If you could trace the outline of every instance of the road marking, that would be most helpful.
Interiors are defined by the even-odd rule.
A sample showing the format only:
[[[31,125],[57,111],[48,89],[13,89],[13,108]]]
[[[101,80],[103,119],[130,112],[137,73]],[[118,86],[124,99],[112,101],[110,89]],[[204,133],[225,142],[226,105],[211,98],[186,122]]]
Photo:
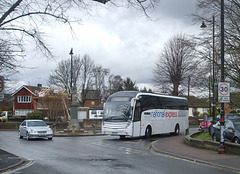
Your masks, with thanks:
[[[110,145],[105,143],[99,142],[96,143],[91,143],[93,144],[101,147],[105,147],[113,149],[120,151],[122,151],[126,154],[129,155],[133,154],[137,154],[145,156],[148,155],[152,155],[143,151],[127,147],[122,146],[118,146]]]
[[[1,173],[4,174],[9,174],[14,173],[18,171],[22,170],[29,167],[34,164],[34,161],[31,161],[29,162],[25,165],[15,169],[7,171],[8,172]]]

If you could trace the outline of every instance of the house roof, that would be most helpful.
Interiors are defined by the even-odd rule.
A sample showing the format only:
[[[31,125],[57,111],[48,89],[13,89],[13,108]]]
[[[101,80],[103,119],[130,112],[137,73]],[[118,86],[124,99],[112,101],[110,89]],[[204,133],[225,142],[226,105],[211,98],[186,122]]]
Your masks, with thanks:
[[[35,96],[37,96],[38,93],[41,89],[41,87],[31,86],[24,85],[22,86],[11,95],[13,96],[17,94],[17,93],[23,89],[25,89],[31,93]]]
[[[209,98],[198,98],[194,96],[189,96],[189,102],[188,100],[189,104],[189,107],[194,108],[208,108],[209,106]],[[186,95],[185,97],[188,99],[188,98]]]
[[[100,99],[100,95],[98,91],[96,90],[90,90],[87,92],[86,99],[89,100],[99,100]]]

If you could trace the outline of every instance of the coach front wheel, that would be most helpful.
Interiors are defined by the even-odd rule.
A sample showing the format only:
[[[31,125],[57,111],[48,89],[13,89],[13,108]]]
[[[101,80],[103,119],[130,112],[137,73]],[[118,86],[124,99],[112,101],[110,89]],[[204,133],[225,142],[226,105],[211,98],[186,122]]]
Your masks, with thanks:
[[[146,139],[150,138],[152,133],[151,126],[148,126],[146,129],[145,134],[145,138],[148,138]]]

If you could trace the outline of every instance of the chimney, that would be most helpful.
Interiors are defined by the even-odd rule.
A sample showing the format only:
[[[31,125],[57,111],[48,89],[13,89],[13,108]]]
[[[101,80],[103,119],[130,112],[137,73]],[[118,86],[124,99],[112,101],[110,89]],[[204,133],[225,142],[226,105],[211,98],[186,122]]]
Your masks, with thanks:
[[[37,87],[42,88],[42,84],[37,84]]]

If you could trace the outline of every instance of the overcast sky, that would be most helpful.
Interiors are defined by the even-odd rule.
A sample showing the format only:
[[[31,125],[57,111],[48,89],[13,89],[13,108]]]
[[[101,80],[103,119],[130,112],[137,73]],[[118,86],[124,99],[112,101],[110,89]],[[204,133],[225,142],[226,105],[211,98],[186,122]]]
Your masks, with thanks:
[[[109,68],[111,74],[120,75],[123,79],[129,77],[138,84],[147,84],[152,83],[153,71],[159,54],[165,42],[172,37],[179,33],[192,34],[200,34],[199,26],[193,25],[191,19],[187,15],[195,12],[195,4],[197,0],[161,0],[159,6],[154,11],[148,14],[155,20],[149,20],[143,14],[132,9],[120,8],[115,8],[107,9],[100,7],[96,8],[97,13],[92,16],[82,16],[82,25],[74,25],[74,30],[77,37],[73,37],[67,26],[56,26],[53,31],[52,28],[44,28],[47,37],[47,41],[56,57],[55,60],[47,60],[45,57],[41,58],[35,54],[33,54],[33,50],[29,48],[26,53],[26,58],[24,65],[33,68],[21,70],[18,80],[20,84],[28,84],[28,81],[34,86],[40,83],[47,87],[47,80],[50,72],[55,69],[60,61],[70,59],[69,51],[73,48],[74,55],[81,55],[88,54],[95,62],[95,64],[100,65],[104,68]]]

